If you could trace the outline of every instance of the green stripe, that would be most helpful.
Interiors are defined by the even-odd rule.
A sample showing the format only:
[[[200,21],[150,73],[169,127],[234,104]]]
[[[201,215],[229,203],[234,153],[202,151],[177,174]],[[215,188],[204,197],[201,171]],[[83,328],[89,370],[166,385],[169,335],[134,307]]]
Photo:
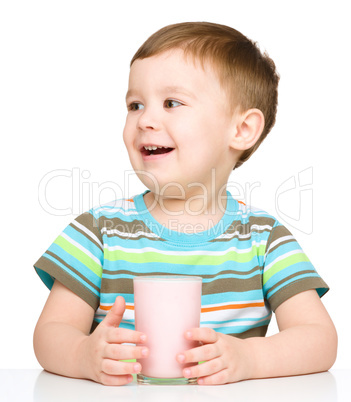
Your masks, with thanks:
[[[93,259],[88,256],[81,250],[75,246],[71,244],[71,243],[61,236],[58,236],[54,243],[61,247],[64,250],[82,263],[86,266],[97,275],[101,278],[102,272],[102,268],[100,264],[96,263]]]
[[[303,253],[299,253],[290,256],[278,262],[272,266],[269,270],[264,273],[263,278],[263,284],[265,285],[270,278],[278,272],[282,270],[287,267],[300,262],[310,262],[310,261],[307,256]]]
[[[189,265],[219,265],[228,261],[233,261],[241,263],[249,262],[256,256],[263,256],[265,252],[265,245],[258,246],[260,247],[253,246],[249,252],[245,253],[239,253],[235,251],[231,251],[223,255],[167,255],[155,252],[133,253],[118,250],[110,251],[105,248],[105,259],[112,261],[116,261],[121,260],[133,263],[145,263],[152,262],[167,263]]]

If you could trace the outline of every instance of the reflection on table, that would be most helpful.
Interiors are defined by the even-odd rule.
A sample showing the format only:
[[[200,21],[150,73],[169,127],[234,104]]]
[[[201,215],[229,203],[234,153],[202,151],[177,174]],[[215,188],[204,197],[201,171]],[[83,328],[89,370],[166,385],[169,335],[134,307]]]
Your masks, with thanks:
[[[37,378],[34,388],[33,401],[38,402],[71,402],[88,401],[86,400],[116,401],[121,400],[151,402],[165,401],[170,402],[203,402],[217,400],[256,401],[282,401],[286,402],[295,401],[324,401],[333,402],[338,400],[336,382],[332,373],[328,372],[303,376],[244,381],[239,383],[219,386],[199,386],[195,385],[181,386],[161,386],[139,385],[134,382],[128,385],[120,387],[107,387],[90,381],[66,378],[42,371]]]

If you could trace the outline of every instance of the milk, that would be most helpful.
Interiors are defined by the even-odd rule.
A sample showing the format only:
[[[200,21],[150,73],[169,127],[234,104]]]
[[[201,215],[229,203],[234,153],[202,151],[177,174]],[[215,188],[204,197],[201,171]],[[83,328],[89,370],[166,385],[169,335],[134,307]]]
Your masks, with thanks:
[[[134,277],[134,284],[135,324],[136,330],[147,334],[147,341],[146,345],[149,349],[149,356],[140,360],[142,377],[163,378],[183,378],[182,370],[188,365],[178,363],[176,359],[177,354],[197,346],[199,343],[186,340],[184,336],[185,332],[200,325],[201,300],[202,279],[198,277],[182,276],[170,276],[150,276]]]

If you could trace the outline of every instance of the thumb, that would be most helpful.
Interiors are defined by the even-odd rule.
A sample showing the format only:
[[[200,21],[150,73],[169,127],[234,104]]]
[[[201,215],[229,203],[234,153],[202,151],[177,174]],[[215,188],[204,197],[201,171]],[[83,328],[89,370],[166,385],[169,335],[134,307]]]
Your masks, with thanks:
[[[122,296],[118,296],[115,301],[112,307],[102,322],[103,324],[107,326],[118,327],[121,322],[125,309],[125,301],[123,297]]]

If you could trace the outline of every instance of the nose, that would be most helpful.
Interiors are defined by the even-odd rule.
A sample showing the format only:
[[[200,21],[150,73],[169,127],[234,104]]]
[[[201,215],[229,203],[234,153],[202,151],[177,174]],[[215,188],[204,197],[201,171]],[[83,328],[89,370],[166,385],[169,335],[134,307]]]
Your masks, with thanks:
[[[150,107],[144,107],[141,112],[138,119],[137,126],[138,124],[138,129],[143,130],[158,130],[160,126],[160,122],[159,119],[160,117],[156,109],[149,106]]]

